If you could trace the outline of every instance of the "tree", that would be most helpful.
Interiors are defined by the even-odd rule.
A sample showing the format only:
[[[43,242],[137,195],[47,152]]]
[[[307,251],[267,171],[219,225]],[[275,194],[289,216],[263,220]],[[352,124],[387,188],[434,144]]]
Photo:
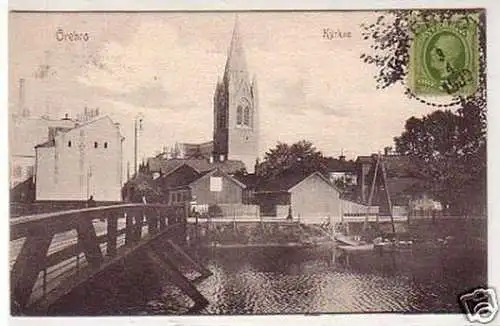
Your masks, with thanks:
[[[164,194],[161,190],[155,183],[151,176],[145,173],[141,172],[132,179],[125,183],[122,189],[123,196],[125,201],[136,202],[142,202],[142,197],[144,196],[148,203],[157,203],[162,202],[164,198]]]
[[[464,212],[481,207],[483,212],[486,205],[486,56],[485,10],[461,9],[459,10],[394,10],[379,16],[373,24],[362,26],[364,39],[372,41],[371,48],[374,53],[362,53],[361,58],[366,63],[375,65],[380,69],[375,77],[376,88],[383,89],[395,84],[404,84],[409,68],[409,51],[412,41],[413,21],[417,20],[430,23],[434,21],[448,22],[460,18],[474,21],[478,27],[479,53],[479,87],[475,94],[469,96],[455,95],[448,107],[456,107],[455,111],[436,111],[420,119],[412,117],[406,121],[405,130],[401,136],[395,138],[396,149],[399,153],[411,156],[417,168],[416,172],[435,196],[459,211]],[[409,97],[436,107],[447,106],[429,103],[413,94],[407,87],[404,93]]]
[[[397,152],[410,157],[415,167],[415,174],[423,180],[424,189],[430,192],[443,203],[450,206],[456,213],[466,213],[485,206],[486,169],[485,148],[483,143],[477,143],[477,139],[470,139],[470,133],[466,130],[469,126],[463,116],[454,113],[449,110],[443,111],[438,110],[421,118],[412,117],[407,120],[404,131],[401,136],[394,138]]]
[[[276,177],[285,171],[290,171],[303,174],[309,174],[318,171],[326,175],[326,159],[321,152],[316,149],[310,141],[302,140],[291,145],[284,143],[278,142],[275,148],[268,150],[265,154],[263,161],[258,165],[257,172],[258,176],[264,178],[274,178]]]

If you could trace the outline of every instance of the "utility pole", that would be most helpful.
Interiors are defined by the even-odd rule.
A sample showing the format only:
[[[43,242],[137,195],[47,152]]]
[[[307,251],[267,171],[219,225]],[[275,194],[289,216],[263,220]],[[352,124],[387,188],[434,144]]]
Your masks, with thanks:
[[[140,130],[142,130],[142,126],[143,118],[141,114],[139,114],[136,118],[134,122],[134,176],[138,174],[137,164],[138,158],[137,160],[138,152],[138,135]]]
[[[386,192],[387,200],[389,208],[389,212],[391,220],[392,229],[394,236],[395,234],[395,227],[393,213],[392,200],[391,202],[390,193],[388,187],[387,179],[387,175],[386,171],[385,166],[386,165],[382,164],[382,172],[384,183],[384,187]]]
[[[371,186],[370,194],[369,194],[367,210],[365,218],[364,227],[365,231],[368,227],[369,210],[371,207],[373,198],[377,176],[380,163],[380,152],[378,156],[377,154],[377,159],[374,171],[374,174]],[[377,225],[378,223],[378,214],[377,216]]]
[[[130,179],[130,163],[131,162],[127,161],[127,181],[131,180]]]

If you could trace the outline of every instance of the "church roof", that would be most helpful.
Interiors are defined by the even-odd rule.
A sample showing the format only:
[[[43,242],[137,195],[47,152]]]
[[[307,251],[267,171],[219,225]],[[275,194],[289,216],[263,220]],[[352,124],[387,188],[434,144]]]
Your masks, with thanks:
[[[228,81],[232,75],[236,74],[248,80],[246,62],[240,35],[239,31],[239,27],[238,18],[236,18],[231,41],[228,53],[225,69],[224,76],[224,80]]]

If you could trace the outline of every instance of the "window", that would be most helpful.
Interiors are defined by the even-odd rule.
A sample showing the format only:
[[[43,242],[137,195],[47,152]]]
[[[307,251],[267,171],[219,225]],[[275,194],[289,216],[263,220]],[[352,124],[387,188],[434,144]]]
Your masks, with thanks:
[[[94,142],[94,148],[98,148],[98,142]]]
[[[34,168],[33,166],[29,166],[26,168],[26,172],[28,177],[32,177],[34,174]]]
[[[248,126],[250,126],[250,109],[247,105],[244,110],[244,112],[243,125]]]
[[[219,128],[226,128],[226,111],[225,109],[221,109],[218,114],[218,124]]]
[[[238,125],[242,125],[243,119],[243,108],[240,106],[238,106],[237,109],[237,119],[236,124]]]
[[[251,108],[247,100],[246,99],[242,99],[241,103],[237,108],[237,117],[236,122],[237,126],[241,126],[250,127],[251,125]]]
[[[106,142],[104,142],[104,148],[108,148],[108,143]]]
[[[72,146],[72,142],[70,141],[68,141],[68,147],[71,147]]]

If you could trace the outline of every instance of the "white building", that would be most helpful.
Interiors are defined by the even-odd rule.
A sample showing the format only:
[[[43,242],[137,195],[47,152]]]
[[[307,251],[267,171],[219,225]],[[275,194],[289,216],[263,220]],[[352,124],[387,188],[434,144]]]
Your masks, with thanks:
[[[51,200],[88,200],[92,195],[95,201],[121,201],[122,173],[122,143],[124,139],[120,132],[119,124],[114,123],[107,115],[99,119],[77,126],[69,130],[57,130],[51,139],[44,143],[36,146],[36,201]]]
[[[35,152],[35,146],[48,140],[49,136],[49,130],[53,128],[75,128],[75,121],[68,119],[64,119],[54,120],[47,118],[20,116],[10,115],[11,120],[9,124],[9,139],[10,173],[10,189],[32,177],[34,173],[36,153]]]

